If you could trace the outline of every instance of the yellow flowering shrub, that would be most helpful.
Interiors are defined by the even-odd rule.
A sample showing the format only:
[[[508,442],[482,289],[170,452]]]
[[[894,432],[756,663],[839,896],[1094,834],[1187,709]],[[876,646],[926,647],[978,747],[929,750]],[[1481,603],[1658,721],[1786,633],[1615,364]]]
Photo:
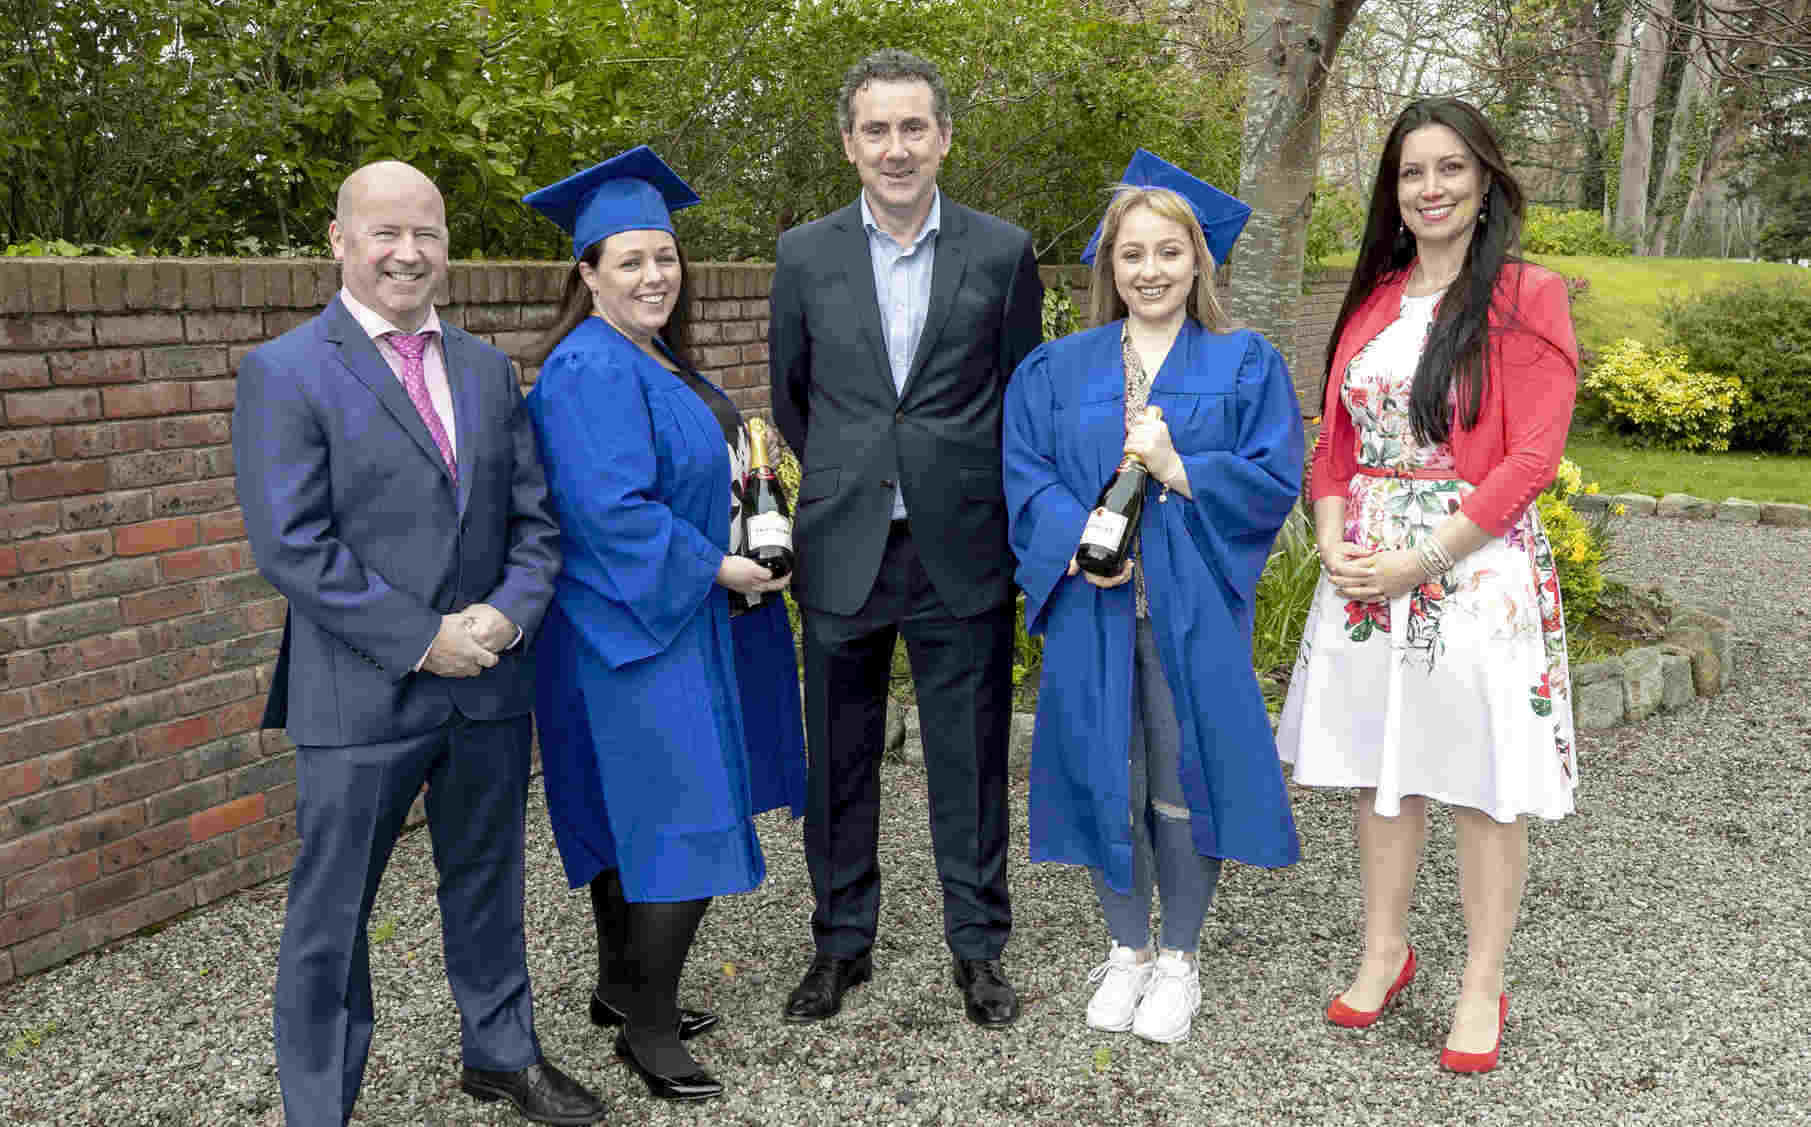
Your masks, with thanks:
[[[1550,491],[1541,494],[1537,500],[1539,516],[1547,534],[1558,574],[1562,605],[1568,625],[1589,615],[1597,606],[1605,586],[1602,568],[1606,558],[1606,546],[1598,530],[1559,496]]]
[[[1690,371],[1683,350],[1662,348],[1650,350],[1638,341],[1625,337],[1607,349],[1583,383],[1584,390],[1602,401],[1614,421],[1648,444],[1665,449],[1693,451],[1726,451],[1745,393],[1738,378]]]

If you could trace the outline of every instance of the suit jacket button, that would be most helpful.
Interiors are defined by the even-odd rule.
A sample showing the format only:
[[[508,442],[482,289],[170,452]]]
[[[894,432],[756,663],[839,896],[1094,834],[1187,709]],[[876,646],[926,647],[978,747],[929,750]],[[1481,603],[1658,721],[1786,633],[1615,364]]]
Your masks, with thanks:
[[[895,484],[892,479],[881,479],[880,484],[882,488],[889,490],[893,489]]]
[[[894,418],[896,422],[903,422],[905,417],[903,410],[896,410]]]

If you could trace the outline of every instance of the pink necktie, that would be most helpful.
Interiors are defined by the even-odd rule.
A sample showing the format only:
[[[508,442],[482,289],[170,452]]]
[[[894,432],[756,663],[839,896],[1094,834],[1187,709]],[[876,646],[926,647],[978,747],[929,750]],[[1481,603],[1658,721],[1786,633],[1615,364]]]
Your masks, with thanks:
[[[406,391],[431,436],[455,482],[457,478],[456,459],[441,417],[431,401],[426,385],[423,357],[432,333],[408,334],[394,332],[387,335],[388,341],[403,359],[401,378]]]

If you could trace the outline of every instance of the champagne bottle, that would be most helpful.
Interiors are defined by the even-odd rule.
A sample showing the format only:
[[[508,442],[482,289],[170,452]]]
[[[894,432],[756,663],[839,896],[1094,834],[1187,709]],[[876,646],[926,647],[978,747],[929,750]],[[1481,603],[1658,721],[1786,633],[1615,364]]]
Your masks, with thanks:
[[[1078,568],[1105,578],[1117,576],[1123,568],[1138,531],[1149,473],[1142,460],[1135,455],[1126,454],[1103,488],[1085,526],[1075,557]],[[1147,405],[1143,417],[1159,421],[1162,416],[1160,407]]]
[[[750,442],[750,469],[743,505],[745,528],[743,555],[766,567],[776,579],[790,574],[794,565],[791,512],[782,487],[771,464],[764,421],[757,416],[747,423]]]

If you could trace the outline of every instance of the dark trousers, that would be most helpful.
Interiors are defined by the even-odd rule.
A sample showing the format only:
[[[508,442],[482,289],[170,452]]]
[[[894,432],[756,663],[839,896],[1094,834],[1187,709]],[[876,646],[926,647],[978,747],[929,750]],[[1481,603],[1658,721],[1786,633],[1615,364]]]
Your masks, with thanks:
[[[461,1016],[462,1054],[466,1065],[500,1071],[522,1070],[539,1059],[526,963],[523,915],[525,805],[529,772],[531,719],[526,716],[478,724],[457,718],[433,732],[381,744],[299,748],[297,814],[301,848],[290,882],[275,991],[274,1026],[280,1085],[289,1127],[343,1127],[352,1113],[365,1070],[374,1015],[366,930],[375,895],[410,805],[426,780],[426,806],[436,868],[447,975]]]
[[[946,942],[957,958],[998,959],[1011,931],[1006,859],[1008,846],[1007,760],[1012,687],[1013,603],[969,618],[953,617],[935,592],[903,521],[894,523],[875,588],[857,616],[805,612],[806,725],[809,752],[805,847],[816,903],[811,925],[818,952],[848,958],[868,951],[876,936],[879,902],[879,766],[884,744],[887,691],[896,638],[904,636],[914,678],[928,781],[932,843],[942,888]]]

